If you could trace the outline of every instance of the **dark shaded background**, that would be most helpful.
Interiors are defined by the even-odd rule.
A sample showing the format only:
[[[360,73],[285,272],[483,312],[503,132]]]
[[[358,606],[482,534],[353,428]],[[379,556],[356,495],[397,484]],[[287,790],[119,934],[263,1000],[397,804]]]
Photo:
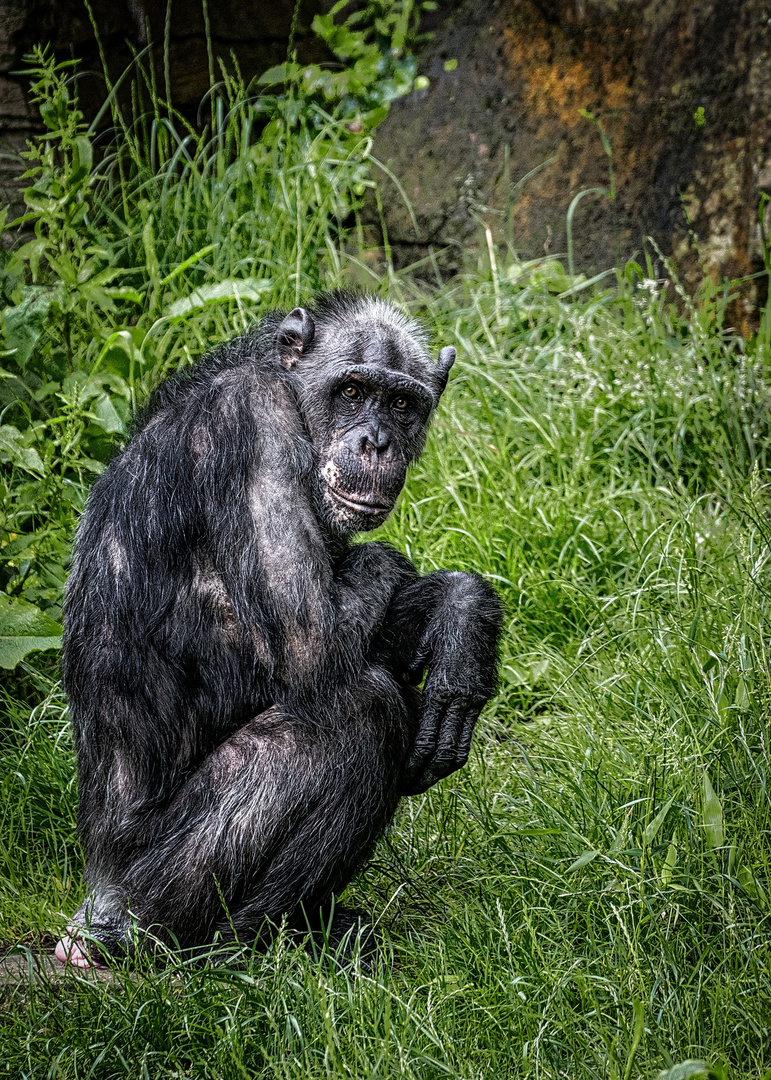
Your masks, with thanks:
[[[645,236],[652,236],[665,254],[674,256],[689,287],[696,288],[704,276],[737,278],[763,269],[757,209],[760,193],[771,189],[771,3],[755,0],[471,0],[440,5],[425,23],[434,32],[420,58],[420,71],[430,77],[429,87],[395,103],[377,134],[375,152],[400,178],[416,212],[417,232],[398,192],[384,179],[387,225],[397,264],[410,264],[433,246],[448,272],[465,264],[483,234],[482,221],[497,235],[507,235],[524,259],[566,251],[566,212],[574,195],[585,188],[608,185],[608,162],[595,126],[578,111],[589,110],[600,120],[612,144],[618,199],[585,197],[574,213],[576,264],[589,272],[641,252]],[[171,0],[168,64],[174,103],[193,118],[209,85],[206,16],[214,52],[230,63],[235,54],[246,80],[286,58],[294,1],[211,0]],[[84,58],[80,93],[86,112],[93,113],[105,95],[98,50],[84,0],[0,0],[0,136],[10,149],[19,149],[38,122],[27,102],[22,78],[12,75],[33,43],[51,41],[59,55]],[[94,0],[93,11],[113,76],[120,73],[151,34],[162,80],[167,4],[148,0]],[[331,7],[320,0],[302,0],[295,23],[295,44],[301,61],[324,59],[324,47],[309,31],[314,12]],[[750,282],[734,315],[746,331],[764,294]],[[6,159],[0,181],[7,191],[15,165]],[[371,213],[372,235],[377,242],[378,223]]]

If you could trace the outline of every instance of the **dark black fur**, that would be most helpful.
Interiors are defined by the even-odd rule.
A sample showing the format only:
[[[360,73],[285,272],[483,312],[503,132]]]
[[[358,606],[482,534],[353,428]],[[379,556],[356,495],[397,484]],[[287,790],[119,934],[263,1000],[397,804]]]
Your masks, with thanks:
[[[80,835],[86,855],[89,898],[73,920],[75,931],[86,925],[107,951],[126,948],[132,920],[186,946],[202,945],[218,931],[253,937],[263,922],[314,909],[348,881],[382,834],[402,794],[419,793],[466,761],[475,720],[493,687],[501,608],[493,590],[477,576],[441,571],[421,578],[405,557],[383,543],[350,544],[351,535],[383,522],[423,446],[427,425],[446,382],[455,351],[444,348],[436,365],[428,360],[420,328],[381,301],[339,293],[320,297],[312,310],[270,314],[254,329],[160,386],[136,418],[128,444],[94,486],[79,528],[66,600],[64,670],[78,758]],[[428,671],[422,696],[416,685]]]

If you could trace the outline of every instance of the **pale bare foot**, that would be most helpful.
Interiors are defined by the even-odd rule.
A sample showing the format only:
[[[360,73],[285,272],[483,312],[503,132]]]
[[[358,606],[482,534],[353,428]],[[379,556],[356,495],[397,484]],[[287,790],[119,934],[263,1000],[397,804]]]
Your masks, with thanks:
[[[84,901],[67,926],[65,933],[55,947],[54,954],[57,960],[76,968],[103,968],[107,966],[101,958],[97,948],[91,943],[88,931],[94,914],[93,898],[89,897]]]
[[[67,963],[76,968],[105,968],[107,965],[97,957],[95,950],[89,948],[81,937],[67,933],[60,940],[55,947],[54,954],[57,959],[63,963]],[[68,927],[68,931],[72,931],[76,935],[78,929],[74,927]]]

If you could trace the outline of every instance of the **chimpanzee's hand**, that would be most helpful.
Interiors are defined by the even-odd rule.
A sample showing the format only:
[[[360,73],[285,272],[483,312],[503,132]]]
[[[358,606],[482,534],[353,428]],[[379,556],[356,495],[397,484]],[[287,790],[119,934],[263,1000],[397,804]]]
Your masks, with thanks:
[[[418,676],[427,666],[428,672],[423,692],[420,718],[414,744],[406,762],[402,784],[402,794],[419,794],[465,764],[468,758],[475,724],[484,705],[491,695],[496,684],[497,646],[502,618],[500,602],[493,589],[477,575],[441,572],[432,576],[443,586],[443,595],[436,607],[414,655],[411,667]]]
[[[468,760],[473,732],[480,713],[488,697],[472,690],[451,689],[441,686],[432,686],[430,677],[424,690],[419,729],[405,768],[402,785],[402,795],[421,794],[438,781],[463,766]]]

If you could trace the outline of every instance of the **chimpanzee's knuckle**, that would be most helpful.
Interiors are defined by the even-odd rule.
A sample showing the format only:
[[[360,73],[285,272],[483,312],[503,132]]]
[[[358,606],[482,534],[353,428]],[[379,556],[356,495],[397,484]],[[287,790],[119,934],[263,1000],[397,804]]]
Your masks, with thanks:
[[[417,760],[424,761],[430,759],[435,752],[436,746],[436,739],[431,737],[426,738],[418,738],[415,743],[412,752],[412,757]]]
[[[439,684],[430,677],[424,692],[424,712],[432,711],[437,712],[441,711],[444,712],[449,704],[457,697],[457,693],[450,686]]]
[[[409,796],[419,795],[424,793],[437,781],[432,777],[428,777],[424,774],[422,774],[409,783],[402,786],[403,794]]]

